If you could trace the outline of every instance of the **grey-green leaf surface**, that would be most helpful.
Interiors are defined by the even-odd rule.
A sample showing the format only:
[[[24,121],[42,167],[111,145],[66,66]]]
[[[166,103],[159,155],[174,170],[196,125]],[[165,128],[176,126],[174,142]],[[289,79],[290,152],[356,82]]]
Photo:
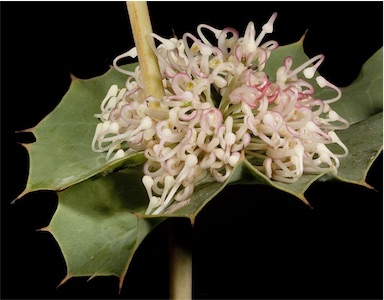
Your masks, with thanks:
[[[51,232],[58,243],[63,254],[67,267],[67,275],[62,282],[76,276],[89,276],[114,275],[119,277],[121,286],[131,260],[136,250],[142,241],[163,219],[159,218],[145,219],[138,214],[145,211],[147,204],[147,194],[141,185],[142,171],[137,166],[112,173],[107,176],[98,175],[58,193],[59,198],[58,207],[49,225],[46,229]]]
[[[356,184],[364,185],[369,187],[365,181],[369,170],[376,158],[378,157],[382,150],[383,144],[383,132],[382,128],[383,124],[383,113],[380,112],[358,123],[351,125],[351,127],[344,131],[339,132],[339,137],[349,147],[349,155],[341,160],[341,164],[338,170],[338,173],[334,175],[335,179]]]
[[[29,174],[26,188],[22,195],[32,191],[41,190],[61,190],[101,172],[107,172],[117,168],[129,167],[140,164],[144,161],[143,153],[136,153],[122,159],[116,160],[107,165],[104,153],[96,153],[90,148],[98,120],[93,114],[100,113],[100,105],[111,85],[116,84],[123,88],[125,84],[126,76],[111,68],[105,75],[86,80],[74,79],[65,95],[57,107],[31,130],[36,138],[36,142],[26,146],[29,152],[30,162]],[[136,64],[132,64],[129,68],[134,68]]]
[[[342,98],[338,101],[332,104],[332,108],[352,124],[354,124],[365,120],[374,115],[382,112],[383,108],[383,48],[380,48],[376,53],[371,56],[363,66],[356,80],[352,84],[347,87],[341,88],[342,94]],[[333,97],[330,91],[321,91],[315,95],[322,99],[327,99]]]
[[[146,235],[160,222],[168,217],[185,217],[193,220],[209,201],[225,189],[228,184],[265,184],[289,193],[306,202],[304,194],[316,180],[338,180],[368,186],[365,182],[366,176],[372,163],[382,150],[382,70],[382,48],[364,64],[358,78],[349,86],[342,89],[343,97],[337,102],[331,105],[340,115],[347,118],[352,124],[349,128],[337,133],[350,151],[349,156],[340,160],[341,165],[337,174],[329,173],[314,175],[305,174],[295,184],[281,183],[270,180],[243,157],[235,167],[230,177],[222,183],[212,181],[197,185],[189,204],[167,215],[147,216],[143,214],[148,203],[147,194],[141,182],[142,172],[140,164],[144,159],[140,154],[118,163],[123,165],[105,165],[104,155],[93,153],[90,146],[97,121],[92,115],[98,112],[100,103],[111,84],[123,85],[126,76],[110,71],[98,78],[74,82],[67,94],[57,108],[39,124],[33,131],[38,141],[30,146],[31,167],[26,191],[45,189],[60,190],[67,188],[59,193],[59,204],[50,224],[47,228],[54,236],[62,251],[68,267],[68,274],[65,280],[74,276],[116,275],[122,279],[137,248]],[[271,57],[265,70],[271,78],[286,56],[292,56],[295,65],[299,65],[308,59],[304,52],[301,41],[291,45],[280,47]],[[333,97],[334,91],[322,90],[315,95],[320,98]]]

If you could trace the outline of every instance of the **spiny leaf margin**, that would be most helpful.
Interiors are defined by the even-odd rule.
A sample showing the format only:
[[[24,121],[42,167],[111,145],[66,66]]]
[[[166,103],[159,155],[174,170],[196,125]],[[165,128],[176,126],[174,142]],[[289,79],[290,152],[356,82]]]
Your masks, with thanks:
[[[17,197],[20,198],[29,192],[41,190],[50,190],[59,191],[93,176],[99,173],[106,173],[118,169],[125,168],[141,164],[146,160],[142,152],[134,153],[126,157],[107,163],[105,157],[105,153],[96,153],[90,148],[98,120],[93,114],[100,112],[100,104],[112,84],[124,87],[126,79],[125,75],[112,68],[104,74],[90,79],[73,79],[68,90],[56,108],[42,120],[34,128],[27,130],[33,133],[36,138],[36,142],[26,145],[29,155],[29,174],[25,190]],[[123,67],[128,70],[133,70],[138,64],[134,63]]]
[[[58,207],[49,224],[44,230],[50,232],[58,243],[67,266],[67,274],[60,284],[64,283],[72,277],[116,276],[120,278],[119,286],[122,287],[124,278],[134,254],[146,236],[165,219],[157,218],[147,219],[142,217],[147,205],[147,193],[141,186],[142,170],[137,167],[132,167],[104,176],[97,175],[58,193]]]
[[[288,184],[271,181],[263,174],[253,167],[251,163],[243,157],[239,162],[228,179],[222,183],[214,182],[198,185],[192,197],[190,204],[168,215],[147,216],[143,214],[148,201],[145,190],[139,179],[143,174],[138,162],[131,167],[113,172],[104,177],[97,172],[86,178],[80,178],[77,182],[73,182],[66,190],[59,192],[59,205],[47,230],[51,232],[60,245],[70,271],[64,281],[74,276],[88,276],[115,275],[119,277],[121,284],[133,255],[142,241],[153,229],[158,224],[166,218],[173,217],[188,217],[193,223],[196,216],[202,208],[229,184],[235,184],[248,183],[269,185],[291,194],[306,202],[304,194],[311,184],[318,180],[339,180],[368,186],[365,182],[366,175],[372,163],[382,150],[382,136],[377,134],[382,131],[381,123],[382,119],[382,113],[370,110],[364,120],[355,123],[350,128],[339,133],[344,134],[347,146],[351,147],[351,142],[347,142],[348,136],[362,132],[371,139],[366,151],[362,154],[365,162],[361,172],[353,177],[348,179],[348,163],[344,163],[345,159],[341,159],[341,166],[338,174],[327,172],[317,175],[304,175],[296,184]],[[121,212],[125,217],[125,226],[120,227],[112,226],[115,235],[121,232],[121,228],[129,232],[136,232],[133,238],[128,238],[125,242],[125,246],[128,250],[122,259],[124,263],[119,266],[104,270],[105,263],[100,263],[101,267],[87,265],[91,260],[92,254],[85,259],[86,267],[76,267],[71,255],[76,255],[71,248],[73,244],[72,238],[79,227],[75,224],[83,224],[84,215],[77,209],[71,209],[69,203],[78,202],[80,198],[86,199],[85,206],[92,211],[92,207],[97,206],[104,201],[94,201],[95,197],[102,195],[94,184],[100,187],[104,186],[108,192],[110,186],[125,188],[133,186],[138,190],[129,192],[120,193],[114,190],[109,190],[109,195],[102,198],[117,203],[125,203],[112,214]],[[292,45],[280,47],[282,53],[287,52],[292,56],[306,58],[301,41]],[[382,71],[372,75],[372,67],[364,68],[373,64],[371,59],[364,64],[361,74],[351,86],[358,86],[360,78],[366,78],[370,76],[382,76]],[[109,205],[104,203],[100,211],[109,215],[111,211]],[[375,65],[382,55],[382,48],[374,55]],[[382,88],[375,96],[374,103],[382,99]],[[352,146],[352,154],[361,152],[361,148]],[[140,194],[139,199],[140,205],[135,206],[134,200]],[[348,104],[349,109],[354,107],[353,103],[360,100],[356,99]],[[351,87],[345,87],[343,91],[347,96]],[[107,261],[115,255],[104,255]],[[87,236],[89,241],[96,242],[91,236]],[[132,185],[126,184],[132,180],[136,182]],[[338,103],[345,101],[344,96]],[[65,245],[65,241],[69,241],[69,245]],[[293,58],[299,64],[299,59]],[[115,170],[110,165],[110,171]],[[367,132],[368,127],[373,129]],[[121,183],[123,177],[125,184]],[[78,192],[84,196],[79,197]],[[131,172],[136,172],[133,177]],[[140,233],[140,228],[145,228]],[[116,74],[119,78],[122,74]],[[109,87],[109,83],[105,88]]]

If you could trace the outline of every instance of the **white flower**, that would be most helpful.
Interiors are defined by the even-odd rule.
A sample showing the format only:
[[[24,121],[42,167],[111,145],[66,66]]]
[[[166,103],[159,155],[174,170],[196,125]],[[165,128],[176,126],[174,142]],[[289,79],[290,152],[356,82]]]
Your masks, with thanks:
[[[113,84],[100,106],[101,112],[95,115],[99,120],[92,143],[92,149],[97,152],[106,152],[107,161],[120,158],[134,151],[142,151],[147,159],[143,166],[143,183],[148,193],[149,204],[145,214],[160,214],[174,211],[189,203],[195,186],[209,174],[216,181],[226,181],[241,157],[245,157],[270,179],[285,182],[295,182],[305,173],[318,173],[330,170],[336,172],[340,164],[339,158],[348,155],[348,149],[337,136],[335,131],[347,128],[350,124],[327,105],[341,98],[341,90],[320,76],[315,79],[320,88],[327,86],[338,92],[334,98],[324,100],[313,97],[314,86],[299,77],[300,72],[307,78],[312,78],[324,59],[324,55],[318,55],[292,70],[293,62],[291,57],[285,58],[283,66],[276,70],[276,81],[272,82],[263,70],[271,54],[279,45],[274,41],[261,42],[267,33],[271,33],[277,15],[275,12],[257,36],[253,22],[249,23],[242,38],[234,28],[217,29],[203,23],[197,27],[198,37],[186,32],[181,39],[173,38],[168,39],[152,34],[159,44],[152,49],[157,55],[163,81],[165,96],[160,99],[145,95],[140,77],[140,66],[133,72],[125,71],[117,65],[118,60],[126,56],[137,57],[135,48],[117,57],[114,61],[114,67],[128,76],[125,88],[120,89]],[[330,144],[338,144],[343,152],[335,155],[326,146]],[[214,40],[204,34],[203,30],[213,32]]]

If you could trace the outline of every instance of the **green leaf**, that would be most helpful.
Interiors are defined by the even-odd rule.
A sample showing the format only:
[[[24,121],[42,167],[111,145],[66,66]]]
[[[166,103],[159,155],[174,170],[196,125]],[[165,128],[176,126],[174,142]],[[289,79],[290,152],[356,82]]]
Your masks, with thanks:
[[[39,124],[33,131],[38,141],[30,146],[31,168],[26,191],[45,189],[59,190],[69,187],[59,193],[59,204],[50,224],[46,229],[52,233],[61,248],[68,267],[68,273],[64,281],[74,276],[117,275],[121,284],[133,255],[146,235],[166,217],[187,217],[193,222],[203,207],[229,184],[262,184],[271,186],[296,196],[303,201],[307,202],[304,195],[308,188],[317,180],[338,180],[368,186],[365,181],[368,170],[382,149],[382,48],[364,64],[358,78],[349,86],[342,89],[343,97],[336,103],[331,105],[341,116],[345,117],[353,124],[350,128],[338,132],[339,137],[346,145],[350,152],[349,156],[340,160],[341,165],[337,174],[326,173],[315,175],[304,174],[296,183],[291,184],[272,181],[254,167],[251,162],[242,157],[228,179],[222,183],[212,181],[197,185],[189,204],[167,215],[147,216],[143,214],[148,203],[147,195],[141,180],[143,173],[139,165],[144,159],[142,153],[106,166],[104,156],[93,152],[90,147],[97,121],[92,115],[98,112],[100,103],[112,83],[123,86],[126,77],[112,70],[104,75],[93,79],[75,81],[57,108]],[[269,61],[265,70],[271,79],[282,64],[286,56],[292,56],[295,65],[299,65],[308,59],[304,52],[302,41],[278,48]],[[335,92],[324,89],[316,94],[325,100]]]
[[[142,241],[163,219],[159,218],[146,219],[137,214],[144,212],[148,203],[146,191],[141,184],[142,173],[141,168],[133,167],[104,176],[96,176],[58,193],[59,197],[58,207],[49,225],[45,230],[51,232],[61,248],[67,267],[67,274],[62,283],[75,276],[89,276],[114,275],[120,277],[120,288],[132,257]]]
[[[350,86],[341,88],[342,94],[342,98],[330,106],[341,116],[346,119],[352,124],[362,121],[378,113],[382,112],[383,108],[383,48],[381,48],[369,58],[363,66],[358,76]],[[283,65],[284,59],[288,56],[292,57],[293,63],[292,69],[296,68],[309,59],[305,53],[303,47],[304,36],[302,39],[295,43],[277,48],[272,54],[264,70],[273,81],[276,77],[276,70]],[[315,78],[320,75],[317,71],[312,79],[301,78],[312,84],[315,88],[314,96],[324,100],[332,98],[336,95],[335,91],[329,88],[325,88],[321,89],[317,84]]]
[[[382,128],[383,124],[383,113],[380,112],[367,119],[356,124],[351,125],[351,127],[344,131],[339,132],[339,138],[346,144],[350,151],[349,155],[341,160],[341,164],[338,170],[338,174],[333,177],[338,180],[366,186],[370,187],[365,181],[369,170],[376,158],[378,157],[382,150],[383,144]]]
[[[349,86],[341,89],[342,93],[342,98],[331,105],[333,109],[346,119],[352,124],[355,124],[383,111],[383,48],[380,48],[363,66],[357,79]],[[332,92],[323,91],[316,94],[319,98],[326,99],[332,97]]]
[[[101,172],[109,172],[117,168],[122,168],[141,164],[145,159],[143,153],[136,153],[124,158],[106,164],[105,153],[96,153],[90,148],[98,120],[93,114],[100,112],[100,104],[112,84],[124,87],[126,78],[124,74],[111,69],[104,75],[87,80],[74,79],[59,105],[34,128],[30,131],[36,136],[36,142],[26,146],[28,150],[30,158],[29,174],[26,189],[19,197],[29,192],[39,190],[61,190]],[[131,64],[126,69],[132,69],[138,64]]]

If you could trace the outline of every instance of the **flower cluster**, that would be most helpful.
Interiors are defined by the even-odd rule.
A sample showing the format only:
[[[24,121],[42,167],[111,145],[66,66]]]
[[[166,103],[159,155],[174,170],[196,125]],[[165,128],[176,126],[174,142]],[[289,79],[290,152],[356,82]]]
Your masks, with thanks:
[[[132,73],[116,65],[121,58],[138,56],[135,48],[117,57],[113,63],[115,68],[128,76],[125,88],[120,89],[114,84],[100,105],[101,112],[95,116],[100,119],[92,144],[92,149],[97,152],[106,152],[107,161],[121,158],[135,151],[143,151],[147,159],[143,167],[144,176],[142,180],[150,200],[145,214],[159,214],[172,212],[188,203],[196,185],[206,177],[220,182],[225,181],[241,158],[247,159],[270,179],[288,183],[297,181],[304,173],[319,173],[331,170],[336,172],[339,165],[339,158],[348,155],[348,150],[334,131],[347,128],[350,124],[328,106],[341,97],[341,90],[320,76],[315,79],[321,89],[326,86],[336,90],[336,98],[324,100],[313,97],[314,87],[308,82],[298,77],[302,72],[306,79],[311,79],[324,59],[324,55],[319,55],[292,69],[294,63],[291,57],[286,58],[283,65],[276,70],[274,82],[263,72],[271,53],[279,46],[276,41],[262,42],[266,34],[272,32],[277,13],[274,13],[257,36],[253,22],[249,23],[242,37],[234,28],[216,29],[203,23],[197,27],[197,36],[185,32],[181,39],[174,38],[166,39],[156,34],[152,34],[159,46],[152,46],[159,62],[165,95],[162,99],[146,95],[139,65]],[[341,150],[334,153],[329,150],[329,144],[338,145]]]

